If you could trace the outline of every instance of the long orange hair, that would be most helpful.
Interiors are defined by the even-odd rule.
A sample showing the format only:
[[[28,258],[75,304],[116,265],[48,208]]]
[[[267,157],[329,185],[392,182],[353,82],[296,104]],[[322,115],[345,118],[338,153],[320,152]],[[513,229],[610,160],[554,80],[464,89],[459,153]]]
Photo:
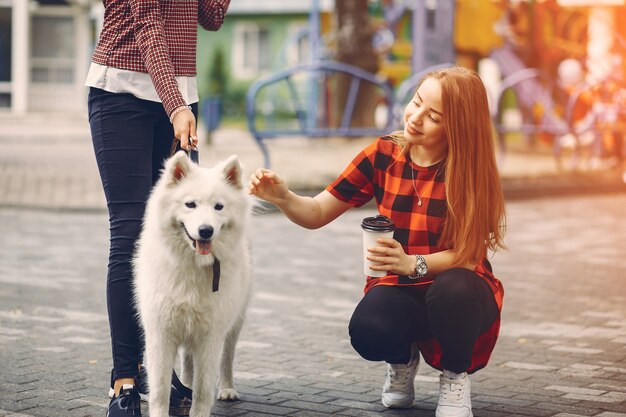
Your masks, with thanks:
[[[499,248],[505,248],[503,241],[506,225],[505,204],[495,157],[492,125],[485,88],[477,73],[461,67],[452,67],[427,74],[422,81],[432,77],[441,83],[444,131],[448,146],[445,176],[447,207],[447,214],[439,246],[453,248],[456,253],[454,264],[475,263],[487,255],[487,250],[495,251]],[[400,137],[403,132],[394,132],[393,138],[405,147],[403,152],[409,152],[410,145]]]

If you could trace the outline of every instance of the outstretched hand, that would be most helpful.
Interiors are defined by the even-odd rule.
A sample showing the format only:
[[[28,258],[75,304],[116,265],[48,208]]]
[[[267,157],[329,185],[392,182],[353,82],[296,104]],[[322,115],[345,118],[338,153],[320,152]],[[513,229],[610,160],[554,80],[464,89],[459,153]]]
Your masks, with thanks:
[[[185,110],[181,111],[175,115],[172,121],[175,138],[181,142],[181,148],[187,150],[197,147],[198,139],[196,129],[196,119],[192,111],[186,108]]]
[[[261,168],[251,175],[249,186],[249,193],[257,197],[273,204],[278,205],[287,198],[289,191],[287,185],[284,180],[283,180],[271,170]]]
[[[391,238],[377,238],[378,246],[368,248],[368,254],[367,259],[378,264],[371,265],[370,268],[377,271],[387,271],[394,274],[403,275],[413,275],[415,262],[412,256],[407,255],[399,242]]]

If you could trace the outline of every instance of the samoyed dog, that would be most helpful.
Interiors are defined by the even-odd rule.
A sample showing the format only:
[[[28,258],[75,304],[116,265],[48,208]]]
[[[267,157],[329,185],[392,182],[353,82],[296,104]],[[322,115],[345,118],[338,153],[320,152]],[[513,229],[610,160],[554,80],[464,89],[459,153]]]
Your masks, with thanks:
[[[243,322],[251,287],[249,246],[246,239],[246,228],[251,209],[251,198],[244,189],[240,163],[235,155],[211,168],[202,168],[192,162],[182,150],[167,161],[161,176],[148,200],[145,217],[134,260],[135,294],[139,314],[145,333],[145,360],[148,372],[150,417],[168,417],[172,373],[178,354],[181,359],[181,381],[193,389],[193,399],[190,411],[191,417],[208,417],[214,401],[216,386],[218,400],[235,400],[239,397],[233,385],[233,363],[235,347]]]

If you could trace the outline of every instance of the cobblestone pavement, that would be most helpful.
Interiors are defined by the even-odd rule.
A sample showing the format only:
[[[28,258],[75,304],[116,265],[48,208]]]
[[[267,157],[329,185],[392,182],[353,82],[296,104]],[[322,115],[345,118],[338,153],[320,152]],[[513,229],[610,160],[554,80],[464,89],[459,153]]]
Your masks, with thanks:
[[[508,202],[508,251],[499,252],[493,259],[495,271],[504,283],[506,292],[501,336],[489,366],[471,377],[475,416],[591,416],[612,417],[626,416],[626,194],[611,194]],[[243,399],[237,402],[216,404],[215,416],[433,416],[437,398],[437,372],[424,364],[416,377],[416,403],[412,409],[399,411],[385,410],[379,400],[386,366],[360,359],[350,346],[347,335],[347,322],[362,293],[360,218],[372,214],[371,209],[353,210],[322,230],[310,231],[295,227],[275,211],[253,217],[250,232],[254,257],[255,291],[237,350],[235,381]],[[104,286],[108,243],[106,214],[102,211],[50,211],[4,208],[0,213],[0,416],[23,417],[105,416],[110,362]]]
[[[47,130],[36,126],[26,130],[24,136],[19,136],[12,125],[0,125],[0,207],[41,208],[61,210],[104,210],[106,206],[88,129],[77,130],[75,121],[66,128],[54,126]],[[372,138],[318,138],[290,137],[268,140],[267,145],[271,154],[272,168],[288,181],[292,189],[303,190],[320,190],[333,180],[360,150],[372,142]],[[510,152],[501,162],[500,168],[505,194],[509,197],[532,197],[562,194],[626,191],[626,185],[618,169],[593,172],[558,174],[554,157],[548,154]],[[247,175],[263,165],[263,156],[249,132],[233,129],[221,129],[216,131],[210,145],[206,139],[200,142],[200,165],[210,165],[233,154],[238,154]]]

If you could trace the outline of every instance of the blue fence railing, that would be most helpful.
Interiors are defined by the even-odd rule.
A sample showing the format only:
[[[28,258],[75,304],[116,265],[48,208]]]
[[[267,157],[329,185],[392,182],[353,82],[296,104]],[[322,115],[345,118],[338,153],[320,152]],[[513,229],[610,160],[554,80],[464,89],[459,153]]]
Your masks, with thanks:
[[[319,61],[319,62],[293,67],[256,82],[248,90],[246,104],[248,128],[263,153],[265,166],[270,167],[270,154],[263,140],[277,137],[298,135],[312,137],[349,136],[379,136],[390,132],[394,125],[394,94],[390,86],[382,79],[366,71],[348,64],[331,61]],[[351,123],[357,103],[357,98],[365,82],[372,84],[377,88],[377,100],[385,105],[386,119],[382,124],[363,127],[352,127]],[[349,83],[341,120],[334,120],[329,101],[333,99],[333,78],[342,73]]]

